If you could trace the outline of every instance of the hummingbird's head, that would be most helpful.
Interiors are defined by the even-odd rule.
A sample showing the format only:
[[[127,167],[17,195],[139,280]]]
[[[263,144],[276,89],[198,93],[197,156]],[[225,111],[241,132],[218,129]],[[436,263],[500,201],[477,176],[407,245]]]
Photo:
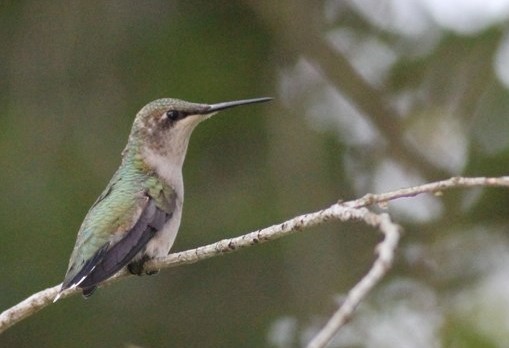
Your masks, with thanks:
[[[210,117],[219,111],[236,106],[268,101],[273,98],[261,98],[220,103],[216,104],[201,104],[188,102],[176,99],[165,98],[153,101],[142,108],[138,113],[134,122],[129,142],[137,144],[141,150],[147,150],[155,154],[160,155],[166,158],[173,158],[182,162],[186,152],[189,139],[194,128],[202,121]]]

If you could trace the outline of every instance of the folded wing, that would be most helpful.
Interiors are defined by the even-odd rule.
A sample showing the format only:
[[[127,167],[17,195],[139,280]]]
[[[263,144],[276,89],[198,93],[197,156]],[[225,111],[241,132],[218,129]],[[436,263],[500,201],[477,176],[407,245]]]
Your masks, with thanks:
[[[125,266],[130,263],[135,256],[139,253],[171,217],[171,213],[164,211],[158,207],[155,200],[151,196],[146,196],[146,201],[142,211],[138,219],[129,230],[122,234],[122,238],[114,243],[108,242],[97,251],[94,256],[85,262],[81,269],[77,272],[75,276],[63,283],[60,292],[68,288],[77,286],[83,289],[83,295],[87,297],[91,295],[99,283],[107,279],[112,276]]]

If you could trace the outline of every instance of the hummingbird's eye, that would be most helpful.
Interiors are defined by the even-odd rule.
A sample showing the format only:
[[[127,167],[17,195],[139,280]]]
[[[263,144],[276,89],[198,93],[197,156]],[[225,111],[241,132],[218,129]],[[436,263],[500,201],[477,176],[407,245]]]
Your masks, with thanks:
[[[168,110],[166,113],[167,118],[170,120],[175,121],[183,117],[182,113],[176,110]]]

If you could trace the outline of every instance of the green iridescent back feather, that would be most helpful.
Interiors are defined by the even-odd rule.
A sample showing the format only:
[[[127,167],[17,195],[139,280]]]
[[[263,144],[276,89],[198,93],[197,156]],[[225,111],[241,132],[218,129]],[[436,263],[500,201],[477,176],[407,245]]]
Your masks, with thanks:
[[[76,242],[70,260],[67,273],[64,280],[64,284],[75,277],[87,260],[91,258],[106,244],[121,237],[124,233],[132,227],[138,218],[146,201],[146,195],[152,197],[160,209],[170,214],[174,208],[174,190],[157,177],[146,165],[139,154],[127,148],[121,165],[110,181],[106,188],[88,212],[80,228]]]

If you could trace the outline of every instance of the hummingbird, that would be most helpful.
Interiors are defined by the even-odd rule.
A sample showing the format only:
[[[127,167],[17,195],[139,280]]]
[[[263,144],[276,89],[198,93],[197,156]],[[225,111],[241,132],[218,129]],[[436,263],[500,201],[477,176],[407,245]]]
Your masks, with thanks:
[[[101,282],[109,278],[126,266],[130,273],[139,275],[155,273],[144,272],[144,263],[151,259],[167,255],[174,242],[180,225],[184,196],[182,169],[191,133],[198,124],[220,111],[237,106],[269,101],[273,99],[265,97],[212,104],[199,104],[176,99],[166,98],[155,100],[144,106],[136,116],[125,148],[122,153],[122,163],[104,190],[87,213],[81,226],[70,259],[67,271],[58,293],[54,299],[55,303],[66,289],[78,287],[85,298],[89,297]]]

